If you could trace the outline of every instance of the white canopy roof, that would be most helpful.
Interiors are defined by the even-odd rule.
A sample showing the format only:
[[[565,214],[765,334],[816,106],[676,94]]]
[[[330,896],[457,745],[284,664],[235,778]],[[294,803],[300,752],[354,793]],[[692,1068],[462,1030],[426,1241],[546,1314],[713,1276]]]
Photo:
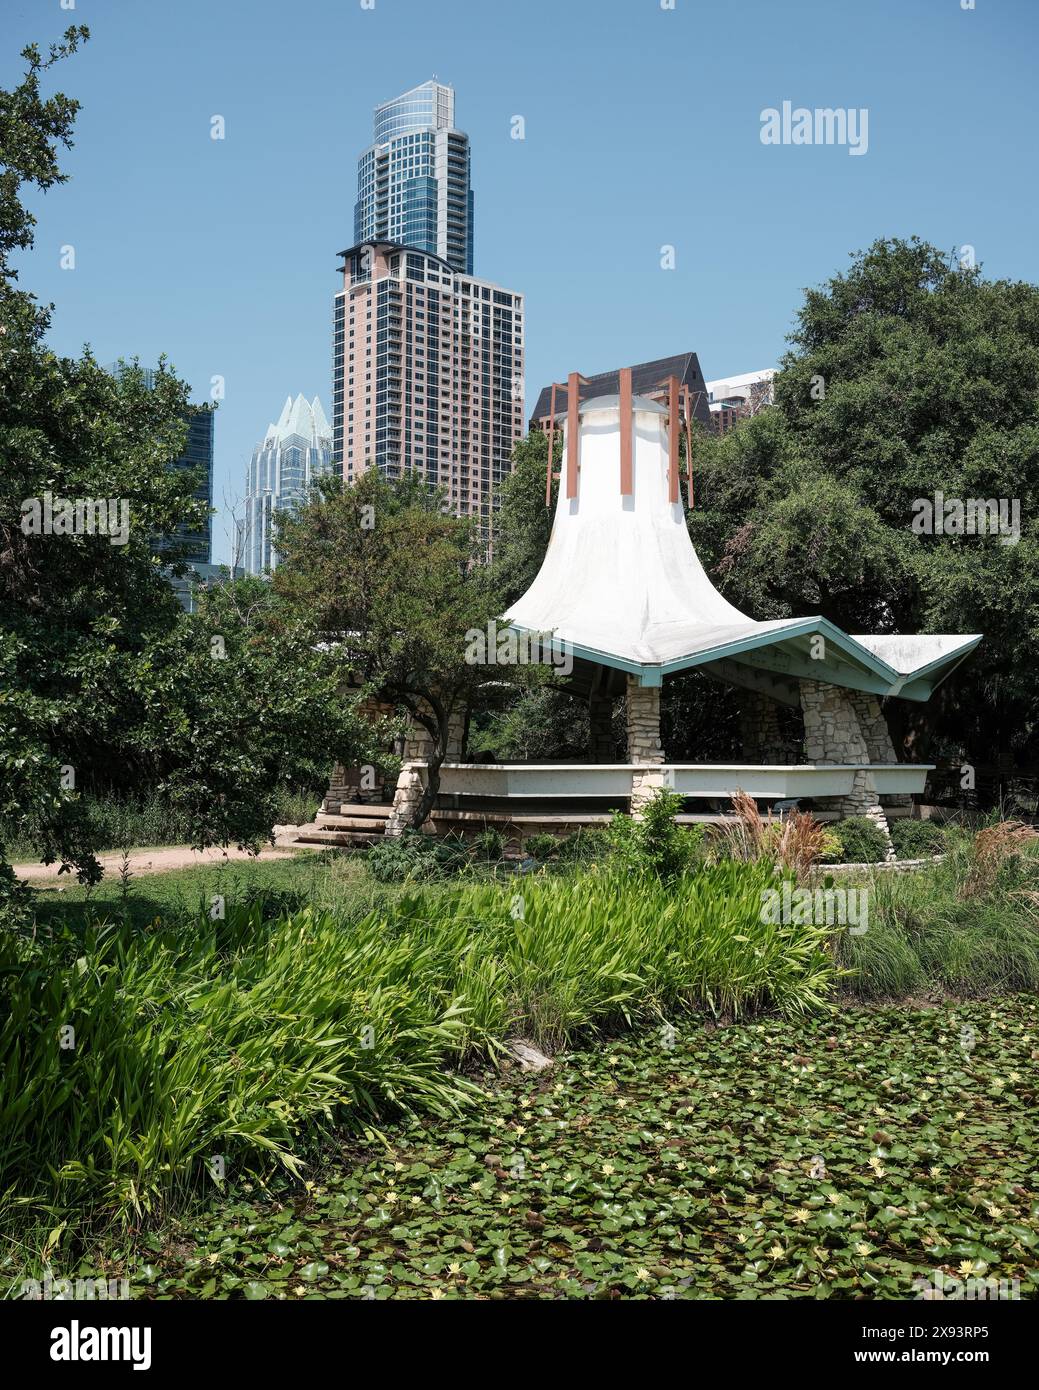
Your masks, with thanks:
[[[542,567],[528,591],[504,614],[515,628],[550,635],[580,657],[636,673],[643,684],[658,684],[664,674],[695,666],[732,683],[762,690],[790,703],[797,703],[797,678],[810,678],[882,694],[926,701],[934,687],[980,642],[980,635],[850,636],[821,616],[755,622],[729,603],[708,579],[689,537],[683,503],[669,501],[666,410],[649,398],[633,398],[633,492],[624,497],[620,483],[620,404],[618,396],[601,396],[580,404],[578,496],[568,499],[560,486],[552,532]]]

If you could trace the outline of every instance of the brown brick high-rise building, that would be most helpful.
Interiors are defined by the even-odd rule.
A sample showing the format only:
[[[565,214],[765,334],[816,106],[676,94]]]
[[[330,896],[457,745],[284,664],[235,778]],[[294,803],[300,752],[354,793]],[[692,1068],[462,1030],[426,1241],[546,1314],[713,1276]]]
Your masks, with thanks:
[[[481,529],[488,532],[497,483],[511,470],[511,450],[523,432],[524,296],[455,269],[439,256],[390,242],[373,242],[342,251],[343,285],[334,298],[333,456],[348,483],[373,464],[391,478],[412,468],[447,490],[454,512],[480,518]]]

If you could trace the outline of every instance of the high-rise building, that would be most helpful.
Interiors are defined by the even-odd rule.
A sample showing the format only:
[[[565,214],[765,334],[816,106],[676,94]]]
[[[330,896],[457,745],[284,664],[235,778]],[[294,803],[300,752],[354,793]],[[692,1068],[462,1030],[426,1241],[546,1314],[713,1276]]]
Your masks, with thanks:
[[[358,191],[354,217],[354,242],[390,241],[439,256],[458,272],[473,273],[473,197],[470,185],[470,157],[468,136],[454,128],[454,91],[433,79],[374,109],[374,141],[358,161]]]
[[[172,535],[155,538],[158,552],[176,552],[176,560],[189,566],[187,575],[170,575],[170,580],[183,606],[190,612],[194,606],[192,595],[196,582],[208,582],[220,568],[212,564],[212,523],[214,444],[214,409],[203,405],[190,405],[183,414],[188,431],[182,453],[168,463],[170,469],[197,472],[197,480],[192,497],[206,505],[205,521],[200,525],[181,523]],[[153,368],[141,368],[135,361],[134,365],[141,372],[145,388],[154,389],[156,373]],[[105,370],[117,377],[127,369],[128,364],[121,360],[107,365]]]
[[[393,243],[376,241],[343,251],[343,282],[334,303],[334,456],[349,484],[370,464],[392,477],[412,469],[445,489],[456,513],[481,517],[481,530],[487,534],[498,482],[511,470],[511,451],[523,432],[524,317],[522,295],[456,270],[441,256]]]
[[[740,420],[756,414],[762,409],[773,404],[775,369],[763,369],[755,372],[744,373],[722,379],[713,380],[706,383],[712,423],[719,434],[724,434]]]
[[[277,566],[277,554],[273,546],[275,513],[295,508],[305,497],[313,480],[332,468],[331,428],[317,396],[310,403],[300,394],[294,399],[289,395],[278,422],[269,425],[265,438],[254,449],[247,473],[245,515],[239,531],[240,561],[248,573],[258,575],[270,572]]]

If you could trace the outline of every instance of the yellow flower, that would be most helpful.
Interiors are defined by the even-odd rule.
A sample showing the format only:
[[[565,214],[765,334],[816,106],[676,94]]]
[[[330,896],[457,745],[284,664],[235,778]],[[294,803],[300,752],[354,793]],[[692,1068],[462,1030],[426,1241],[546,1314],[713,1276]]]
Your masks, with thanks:
[[[785,1252],[782,1246],[778,1243],[776,1243],[768,1251],[769,1256],[777,1260],[782,1258],[785,1256]]]
[[[792,1215],[792,1220],[798,1224],[805,1224],[810,1220],[811,1216],[810,1210],[805,1208],[798,1208]]]
[[[430,1296],[435,1301],[443,1299],[444,1295],[443,1290],[438,1286],[433,1288],[432,1288]]]
[[[613,1165],[609,1163],[604,1163],[602,1166],[602,1172],[607,1176],[611,1175],[616,1171]]]
[[[868,1256],[874,1248],[866,1242],[860,1242],[855,1245],[855,1250],[858,1255],[862,1257]]]
[[[448,1267],[449,1272],[456,1275],[461,1272],[461,1264],[458,1262],[451,1262]]]
[[[986,1266],[981,1262],[975,1262],[969,1259],[965,1259],[958,1264],[957,1269],[958,1273],[964,1276],[968,1276],[976,1272],[982,1271]]]
[[[643,1267],[640,1267],[636,1272],[636,1278],[641,1282],[647,1282],[651,1281],[651,1276],[649,1271]]]
[[[831,1192],[827,1194],[827,1199],[831,1204],[836,1205],[840,1204],[842,1200],[842,1195],[837,1192]]]

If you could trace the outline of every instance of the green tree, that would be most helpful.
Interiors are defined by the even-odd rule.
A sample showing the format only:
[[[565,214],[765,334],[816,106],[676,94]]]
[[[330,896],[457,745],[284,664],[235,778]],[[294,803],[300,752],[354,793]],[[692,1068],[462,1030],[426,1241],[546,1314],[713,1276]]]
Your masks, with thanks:
[[[280,559],[272,582],[288,608],[323,633],[361,687],[408,714],[431,738],[428,781],[413,820],[416,829],[425,821],[438,793],[440,768],[446,757],[452,720],[465,716],[480,685],[489,678],[486,662],[467,659],[469,631],[485,632],[500,606],[469,521],[447,514],[442,496],[413,473],[392,481],[370,466],[351,487],[334,478],[321,478],[306,506],[279,519],[277,542]],[[493,667],[494,680],[509,680],[514,668]]]
[[[886,709],[897,738],[919,758],[943,749],[963,751],[975,762],[1035,763],[1037,707],[1033,674],[1039,653],[1039,630],[1034,620],[1039,581],[1035,502],[1039,459],[1039,289],[1029,284],[985,280],[979,268],[962,267],[920,240],[879,240],[820,288],[807,291],[776,384],[776,404],[720,438],[700,435],[696,447],[697,510],[690,517],[691,533],[703,560],[726,595],[758,619],[820,612],[851,632],[983,632],[986,639],[969,662],[941,687],[928,706],[892,700]],[[1002,544],[997,535],[920,535],[912,529],[915,502],[938,493],[948,498],[1018,499],[1023,527],[1018,544]]]
[[[180,526],[197,527],[207,514],[193,498],[194,475],[167,467],[184,445],[187,387],[161,362],[152,390],[135,367],[113,378],[86,352],[78,359],[61,358],[45,345],[50,312],[17,286],[10,254],[32,247],[33,219],[21,201],[24,186],[46,189],[65,181],[57,162],[57,146],[69,147],[78,103],[65,96],[41,97],[41,75],[89,36],[75,27],[44,58],[34,45],[23,51],[27,69],[19,87],[0,93],[0,887],[11,888],[11,874],[3,872],[3,836],[37,826],[42,858],[74,867],[87,881],[101,876],[78,793],[88,787],[159,785],[193,811],[196,843],[257,843],[269,833],[277,783],[311,773],[315,761],[370,748],[370,732],[338,692],[338,661],[269,600],[249,614],[217,599],[192,619],[182,612],[166,578]],[[60,499],[113,501],[126,534],[38,529],[47,496],[60,514]]]

